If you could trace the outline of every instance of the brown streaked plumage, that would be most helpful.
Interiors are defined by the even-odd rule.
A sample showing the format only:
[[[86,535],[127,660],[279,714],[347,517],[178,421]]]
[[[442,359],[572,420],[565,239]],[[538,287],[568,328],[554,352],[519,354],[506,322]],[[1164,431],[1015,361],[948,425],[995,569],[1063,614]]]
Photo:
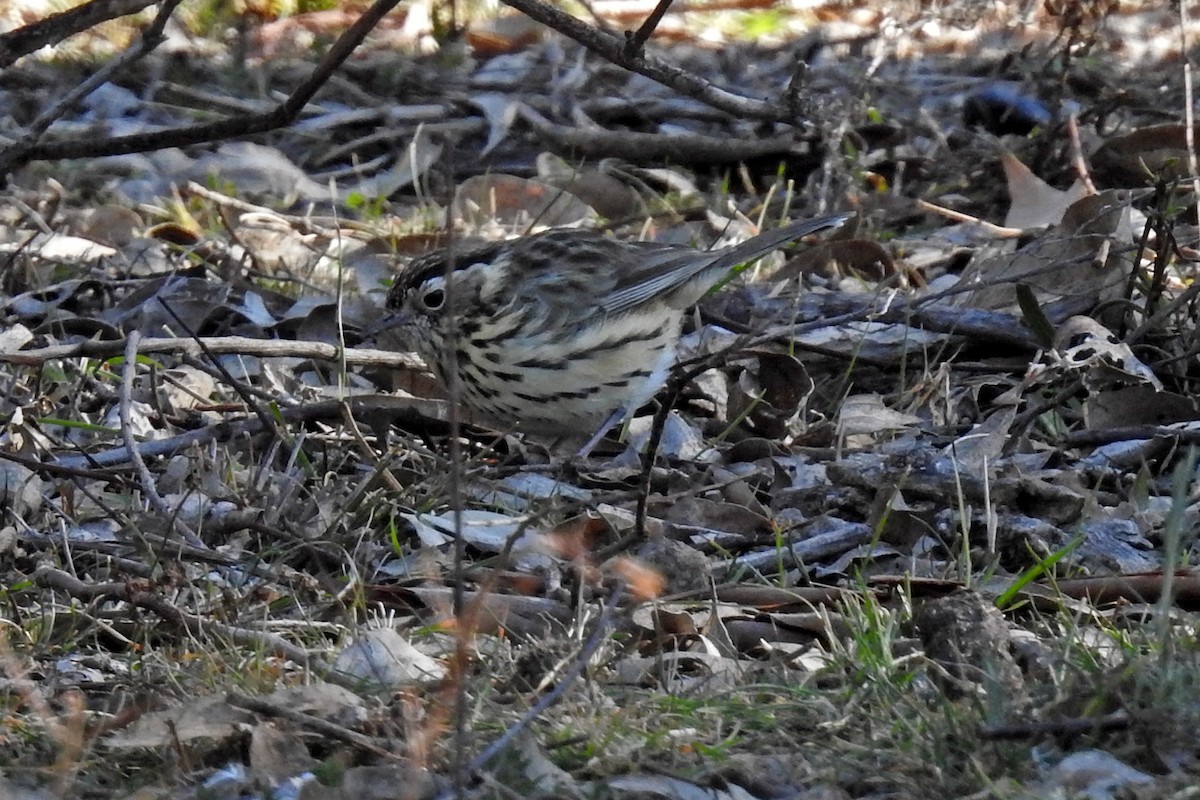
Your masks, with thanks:
[[[493,422],[551,434],[596,435],[587,449],[607,428],[648,401],[664,383],[674,362],[684,313],[736,265],[751,261],[805,235],[842,224],[851,215],[839,214],[801,222],[765,232],[734,246],[709,251],[647,242],[622,242],[591,231],[559,229],[456,253],[451,287],[457,322],[456,348],[461,399],[467,409]],[[403,327],[417,351],[444,382],[450,352],[443,318],[447,295],[445,253],[434,253],[414,261],[400,273],[388,296],[388,307],[396,314],[390,325]]]

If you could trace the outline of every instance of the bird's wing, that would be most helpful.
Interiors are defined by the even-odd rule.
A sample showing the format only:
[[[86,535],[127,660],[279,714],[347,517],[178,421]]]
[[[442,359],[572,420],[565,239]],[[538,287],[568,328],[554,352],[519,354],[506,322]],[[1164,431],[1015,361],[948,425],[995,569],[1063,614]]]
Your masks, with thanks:
[[[791,241],[823,229],[839,226],[853,215],[838,214],[795,223],[762,233],[740,244],[706,253],[693,250],[650,245],[643,255],[632,249],[627,250],[625,258],[638,259],[640,263],[631,264],[623,271],[621,283],[598,299],[601,312],[618,315],[649,300],[681,287],[707,271],[712,274],[711,283],[700,282],[695,291],[676,298],[678,306],[686,307],[696,302],[726,272],[735,266],[760,257]]]

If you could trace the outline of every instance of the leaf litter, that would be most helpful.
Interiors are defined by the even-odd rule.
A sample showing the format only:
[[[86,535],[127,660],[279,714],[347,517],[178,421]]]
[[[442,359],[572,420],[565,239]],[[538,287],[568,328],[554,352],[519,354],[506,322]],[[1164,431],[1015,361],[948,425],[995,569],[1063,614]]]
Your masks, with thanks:
[[[1148,61],[1142,47],[1178,33],[1151,5],[1047,4],[1022,30],[981,11],[960,18],[828,5],[811,12],[825,24],[796,83],[796,48],[781,45],[814,20],[798,12],[757,42],[737,41],[733,12],[670,15],[663,54],[713,84],[784,104],[779,87],[794,86],[806,127],[730,115],[602,60],[536,26],[472,25],[470,57],[418,54],[433,41],[417,4],[400,30],[404,53],[368,45],[295,124],[254,141],[73,162],[33,162],[14,174],[0,217],[4,321],[0,344],[4,597],[0,652],[6,702],[0,794],[33,796],[438,796],[463,746],[475,795],[527,791],[547,796],[1038,796],[1069,791],[1169,796],[1194,782],[1195,575],[1194,212],[1185,126],[1181,71],[1168,52]],[[365,338],[400,260],[445,243],[446,208],[459,236],[498,238],[543,225],[607,224],[618,235],[702,245],[829,208],[860,211],[855,227],[795,257],[770,260],[703,302],[684,344],[698,377],[680,389],[651,468],[621,443],[586,463],[564,463],[533,436],[467,426],[451,465],[447,400],[416,358]],[[208,106],[270,108],[271,95],[249,98],[193,40],[179,51],[194,71],[155,82],[147,72],[55,127],[59,136],[100,138],[185,122]],[[288,38],[332,22],[303,14],[264,24],[251,50],[263,89],[287,91],[305,62]],[[25,126],[36,97],[70,77],[59,63],[31,60],[10,68],[6,128]],[[655,437],[649,408],[625,432],[636,448]],[[455,692],[469,700],[464,736],[455,733]]]

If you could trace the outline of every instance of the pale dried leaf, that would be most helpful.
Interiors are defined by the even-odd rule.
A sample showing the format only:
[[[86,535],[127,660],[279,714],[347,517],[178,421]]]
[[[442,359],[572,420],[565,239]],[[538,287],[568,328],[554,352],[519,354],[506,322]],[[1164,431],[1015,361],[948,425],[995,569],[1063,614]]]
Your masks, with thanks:
[[[1087,194],[1087,186],[1077,179],[1068,190],[1058,190],[1041,180],[1024,164],[1012,154],[1004,152],[1001,159],[1004,170],[1011,204],[1003,225],[1010,228],[1033,228],[1058,224],[1069,206]]]
[[[377,686],[394,688],[437,681],[444,677],[446,669],[442,663],[424,654],[391,628],[377,628],[360,632],[357,638],[342,650],[334,660],[333,670],[346,676]]]
[[[478,230],[490,225],[498,225],[504,230],[523,234],[529,230],[554,227],[577,226],[592,219],[595,213],[580,199],[567,191],[540,181],[502,174],[491,174],[468,178],[458,186],[452,205],[454,217],[470,230]]]
[[[896,411],[888,407],[880,395],[872,393],[849,396],[844,399],[839,412],[838,423],[839,435],[850,436],[865,434],[874,434],[906,428],[919,425],[921,421],[919,417]]]

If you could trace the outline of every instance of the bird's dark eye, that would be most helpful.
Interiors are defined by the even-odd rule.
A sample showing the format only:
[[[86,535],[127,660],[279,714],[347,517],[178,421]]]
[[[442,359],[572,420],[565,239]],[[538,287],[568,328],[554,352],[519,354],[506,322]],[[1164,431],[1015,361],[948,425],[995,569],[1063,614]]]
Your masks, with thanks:
[[[437,310],[441,308],[445,301],[445,294],[444,289],[436,288],[426,291],[421,297],[421,304],[428,310]]]

